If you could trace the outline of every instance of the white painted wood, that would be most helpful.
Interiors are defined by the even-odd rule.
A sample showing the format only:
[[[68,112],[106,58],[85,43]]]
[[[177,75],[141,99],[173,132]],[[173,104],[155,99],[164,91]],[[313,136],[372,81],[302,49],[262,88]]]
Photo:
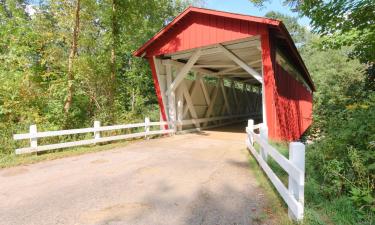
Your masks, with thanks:
[[[254,139],[252,133],[253,131],[254,133],[254,120],[252,119],[247,121],[249,122],[248,123],[246,131],[247,131],[248,128],[251,132],[247,132],[248,140],[249,140],[251,145],[254,146]]]
[[[237,65],[231,64],[199,64],[197,65],[192,66],[195,68],[230,68],[237,67]]]
[[[197,91],[198,86],[199,88],[200,83],[201,75],[197,74],[197,72],[195,72],[195,75],[196,79],[195,79],[190,91],[188,91],[189,96],[190,96]],[[183,115],[185,116],[183,116],[185,119],[189,110],[189,107],[186,107],[184,110],[184,114]],[[195,107],[193,103],[193,100],[192,103],[193,107]],[[196,116],[195,118],[197,118]],[[194,110],[195,112],[195,109]]]
[[[289,150],[290,153],[289,160],[287,159],[258,135],[253,132],[255,126],[253,126],[253,121],[249,120],[248,126],[246,129],[248,136],[246,143],[248,148],[259,163],[259,164],[265,172],[275,187],[288,206],[288,212],[291,218],[298,221],[303,220],[304,202],[304,180],[305,158],[305,146],[301,143],[294,142],[290,143]],[[269,154],[289,175],[288,190],[268,165],[266,160],[256,150],[253,145],[251,138],[254,138],[254,141],[260,144]]]
[[[165,65],[172,65],[176,67],[181,68],[185,66],[187,64],[185,63],[169,59],[164,59],[166,60],[162,60],[162,64]],[[196,68],[192,67],[191,69],[192,71],[196,71],[204,74],[211,74],[214,73],[210,70],[209,70],[202,68]]]
[[[260,126],[260,138],[266,143],[268,143],[268,129],[264,124],[261,128]],[[263,158],[266,162],[268,158],[268,154],[266,149],[266,145],[263,145],[260,150],[262,158]]]
[[[150,118],[149,117],[145,117],[145,138],[148,139],[149,139],[148,136],[149,131],[150,133],[150,127],[149,122],[150,124]]]
[[[223,45],[219,45],[219,46],[224,53],[225,54],[242,68],[256,79],[258,80],[258,82],[262,83],[262,78],[260,74],[255,70],[252,68],[241,59],[232,52],[223,46]]]
[[[97,130],[100,128],[100,121],[94,121],[94,130],[95,128],[94,135],[94,139],[96,140],[100,139],[100,131]]]
[[[154,61],[157,78],[159,82],[159,86],[161,90],[162,103],[164,108],[165,110],[166,108],[167,104],[166,98],[167,100],[167,92],[164,90],[169,86],[166,86],[166,76],[162,76],[161,71],[162,71],[162,67],[164,67],[161,62],[161,59],[154,56],[153,57],[153,61]]]
[[[31,124],[29,128],[30,136],[30,147],[33,148],[37,148],[38,145],[37,140],[37,127],[34,123],[32,126]]]
[[[211,116],[212,112],[213,109],[217,98],[220,87],[222,80],[221,78],[220,78],[217,83],[217,84],[214,89],[213,94],[211,98],[211,101],[206,112],[204,117],[207,118]],[[205,123],[204,126],[207,126],[207,123]]]
[[[224,105],[228,113],[232,115],[232,111],[229,104],[227,95],[223,80],[221,79],[220,85],[221,87],[224,100]]]
[[[203,79],[200,79],[200,82],[203,94],[204,94],[204,96],[207,106],[211,105],[210,104],[210,97],[208,93],[207,89],[205,85],[205,81],[204,83]]]
[[[69,135],[74,134],[89,133],[99,131],[106,131],[113,130],[128,129],[133,128],[144,127],[146,123],[138,123],[134,124],[116,125],[110,126],[106,126],[95,128],[90,128],[74,129],[68,130],[52,131],[40,132],[36,133],[33,135],[29,133],[21,134],[15,134],[14,136],[14,140],[30,139],[31,138],[35,137],[39,138],[55,136]],[[173,122],[160,121],[162,122],[150,122],[149,126],[153,126],[168,125],[172,123]]]
[[[254,140],[260,144],[267,153],[267,155],[272,157],[289,175],[293,177],[293,179],[297,181],[298,184],[303,185],[304,183],[304,172],[302,171],[281,154],[274,148],[266,142],[261,138],[260,139],[260,135],[253,133]]]
[[[149,126],[163,126],[164,128],[164,125],[171,125],[172,123],[173,122],[161,121],[159,122],[149,122]]]
[[[176,89],[176,88],[184,79],[195,63],[199,58],[201,54],[201,49],[197,49],[195,53],[192,55],[188,61],[182,68],[178,73],[176,77],[172,83],[168,88],[167,93],[170,93],[171,91]]]
[[[235,87],[235,83],[232,79],[231,83],[231,87],[232,93],[234,99],[235,107],[236,114],[239,113],[240,107],[241,106],[239,101],[238,99],[237,92]]]
[[[183,92],[183,96],[184,95],[187,107],[189,109],[190,113],[193,118],[193,119],[197,119],[198,117],[195,109],[189,92],[185,84],[186,83],[181,83],[180,86]],[[195,126],[199,128],[200,126],[200,124],[199,123],[195,123]]]
[[[222,70],[218,72],[213,74],[214,75],[218,75],[227,74],[232,71],[234,71],[240,68],[240,66],[235,66],[237,67],[234,67]]]
[[[261,126],[262,128],[263,124],[261,122],[260,124],[254,125],[254,129],[260,129]]]
[[[182,59],[186,59],[191,57],[193,57],[191,56],[195,54],[192,52],[186,52],[188,53],[176,54],[171,56],[171,59],[175,60]],[[216,48],[218,47],[214,47],[212,48],[202,49],[201,55],[206,55],[215,54],[220,52],[220,49]]]
[[[299,142],[291,142],[289,145],[289,159],[291,163],[292,163],[304,173],[305,171],[305,145]],[[293,176],[289,176],[288,187],[289,192],[303,207],[304,203],[304,183],[300,184],[295,180]],[[289,209],[288,213],[291,218],[295,220],[302,220],[303,218],[303,211],[298,211],[296,215],[294,212]]]
[[[169,121],[175,122],[176,120],[176,107],[175,96],[175,92],[173,91],[169,92],[171,93],[166,93],[168,100],[168,108],[167,106],[168,111],[168,115]],[[167,87],[169,87],[171,85],[172,81],[172,66],[171,64],[167,64],[166,67],[166,77]],[[173,123],[172,128],[174,128],[174,123]]]
[[[184,109],[183,105],[184,101],[183,100],[183,93],[179,88],[177,95],[177,121],[178,131],[181,131],[182,129],[183,112],[183,107]]]
[[[100,122],[95,120],[93,128],[89,128],[66,130],[60,131],[44,132],[38,133],[36,129],[36,125],[30,126],[30,133],[26,134],[18,135],[14,135],[15,140],[28,139],[37,139],[38,136],[42,137],[59,136],[63,135],[72,134],[89,133],[94,132],[94,136],[93,139],[76,141],[63,143],[53,144],[40,146],[33,144],[29,147],[24,148],[16,149],[16,154],[30,153],[34,152],[71,147],[90,144],[94,144],[102,142],[106,142],[116,140],[146,136],[158,134],[174,133],[174,129],[151,131],[149,130],[150,126],[154,126],[167,125],[171,122],[160,121],[162,122],[150,122],[149,118],[145,118],[145,123],[131,124],[123,125],[119,125],[100,127]],[[101,137],[99,131],[123,129],[127,128],[142,127],[143,125],[145,128],[145,132],[124,135],[120,135],[107,137]]]
[[[272,170],[267,163],[257,152],[255,148],[250,143],[248,139],[246,141],[248,149],[249,149],[267,175],[270,180],[273,184],[280,195],[286,203],[291,211],[295,214],[297,215],[301,212],[303,212],[303,205],[296,200],[289,192],[282,182]]]
[[[16,154],[22,154],[36,152],[44,151],[48,150],[65,148],[78,146],[85,145],[93,144],[101,142],[106,142],[125,139],[130,139],[134,138],[143,137],[146,135],[146,132],[139,132],[141,133],[137,133],[122,135],[120,135],[108,137],[103,137],[98,140],[93,139],[70,142],[55,144],[39,146],[36,148],[31,148],[31,147],[16,149]],[[148,135],[152,135],[163,134],[173,133],[174,132],[173,128],[168,130],[162,130],[152,131],[148,132]]]

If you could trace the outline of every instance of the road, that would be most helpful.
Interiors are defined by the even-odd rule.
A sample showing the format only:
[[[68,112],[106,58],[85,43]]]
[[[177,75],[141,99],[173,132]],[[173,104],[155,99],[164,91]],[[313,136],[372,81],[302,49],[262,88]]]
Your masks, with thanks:
[[[93,153],[0,170],[0,224],[9,225],[80,224],[78,225],[95,224],[167,225],[200,224],[273,224],[263,218],[266,201],[264,194],[248,165],[249,152],[244,148],[245,133],[235,127],[222,129],[133,142],[126,146],[102,152]]]

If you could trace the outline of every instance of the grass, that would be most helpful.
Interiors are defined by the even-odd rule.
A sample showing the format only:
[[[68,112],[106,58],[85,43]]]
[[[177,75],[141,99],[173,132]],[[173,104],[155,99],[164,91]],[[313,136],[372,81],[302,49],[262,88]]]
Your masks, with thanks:
[[[258,182],[260,187],[264,190],[265,194],[267,197],[267,204],[269,208],[265,210],[268,211],[267,214],[262,216],[262,220],[269,219],[274,220],[278,222],[278,224],[288,225],[293,223],[288,217],[287,207],[281,198],[277,193],[276,189],[274,188],[272,184],[267,177],[267,176],[260,168],[255,158],[254,158],[251,153],[248,160],[249,164],[251,170],[254,174]],[[254,147],[258,150],[259,146]]]
[[[36,153],[21,155],[17,155],[13,153],[5,155],[0,155],[0,168],[4,168],[22,165],[35,163],[48,160],[52,160],[62,158],[80,155],[88,153],[103,151],[119,147],[123,147],[127,145],[130,141],[120,141],[118,142],[109,144],[97,145],[92,145],[74,148],[70,148],[52,151],[48,151],[40,153]]]
[[[348,197],[340,197],[333,199],[328,199],[321,195],[320,191],[320,185],[309,177],[308,170],[307,172],[307,177],[305,185],[305,211],[304,220],[300,222],[300,224],[309,225],[332,225],[336,224],[341,225],[350,225],[354,224],[371,225],[373,220],[365,222],[360,222],[360,217],[355,207]],[[268,199],[272,214],[270,216],[276,218],[279,225],[284,225],[295,224],[287,218],[287,206],[265,174],[258,164],[254,157],[250,153],[249,162],[250,167],[255,174],[260,186],[264,189]],[[288,186],[288,174],[273,160],[269,157],[267,162],[272,169],[284,184],[284,185]],[[278,142],[270,142],[271,145],[287,158],[289,154],[287,144]],[[259,153],[260,146],[255,143],[255,148]]]

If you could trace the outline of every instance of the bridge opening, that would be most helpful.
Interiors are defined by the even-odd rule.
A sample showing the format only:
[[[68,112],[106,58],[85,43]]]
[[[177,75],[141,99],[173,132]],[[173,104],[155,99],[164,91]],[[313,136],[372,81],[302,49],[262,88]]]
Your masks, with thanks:
[[[154,70],[159,82],[160,92],[166,118],[177,131],[196,129],[204,129],[227,125],[252,118],[258,120],[263,121],[262,83],[262,66],[260,42],[258,36],[244,39],[217,44],[173,53],[153,58]]]

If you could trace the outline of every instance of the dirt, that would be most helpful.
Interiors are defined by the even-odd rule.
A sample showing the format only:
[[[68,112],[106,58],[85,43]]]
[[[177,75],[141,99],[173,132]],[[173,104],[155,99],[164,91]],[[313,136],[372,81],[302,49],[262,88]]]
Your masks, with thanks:
[[[134,142],[125,147],[89,154],[0,170],[0,223],[6,225],[81,224],[114,224],[149,225],[218,224],[271,224],[264,216],[264,211],[267,207],[263,192],[248,165],[248,152],[245,148],[245,137],[244,128],[239,126],[193,134],[188,134]]]

